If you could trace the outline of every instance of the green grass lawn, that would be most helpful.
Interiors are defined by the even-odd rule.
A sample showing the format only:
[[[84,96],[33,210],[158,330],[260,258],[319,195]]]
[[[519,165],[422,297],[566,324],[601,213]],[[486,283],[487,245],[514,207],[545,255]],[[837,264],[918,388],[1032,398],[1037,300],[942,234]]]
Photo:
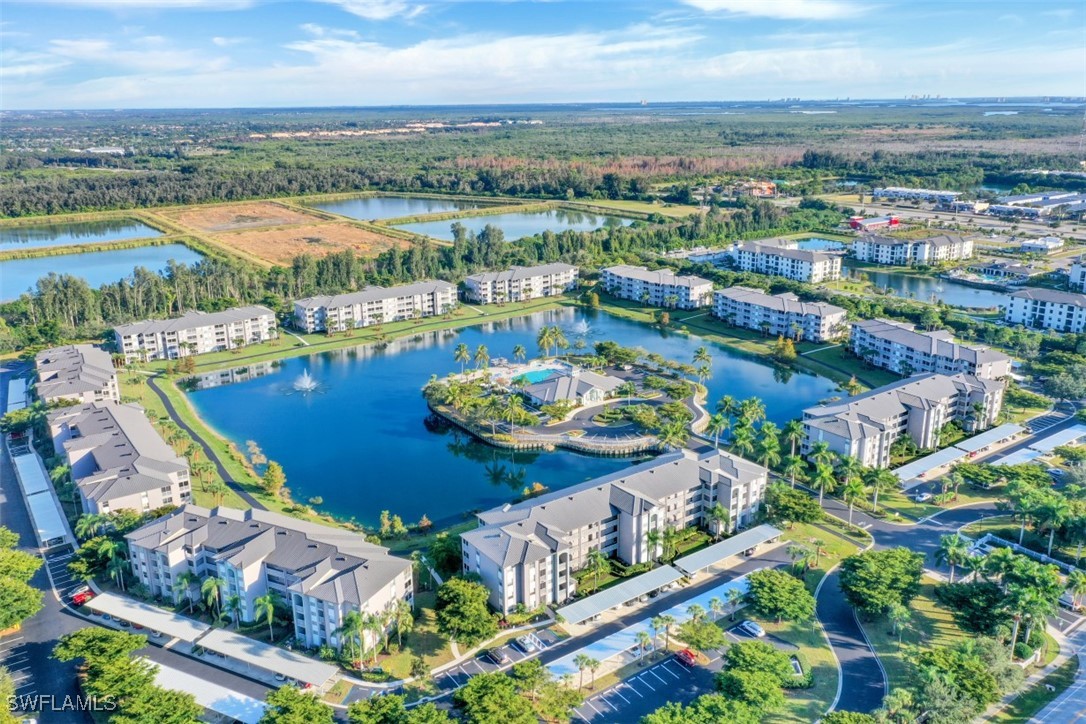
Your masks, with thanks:
[[[798,652],[810,668],[815,682],[810,689],[786,689],[786,708],[783,712],[765,717],[764,722],[815,722],[827,711],[837,693],[837,666],[833,653],[814,620],[806,622],[785,622],[779,625],[774,622],[759,621],[767,632],[797,646]]]
[[[859,382],[871,388],[882,386],[901,380],[900,376],[889,371],[872,367],[849,353],[844,344],[833,347],[820,349],[802,355],[804,359],[824,366],[841,374],[856,377]]]
[[[403,649],[390,655],[378,657],[378,665],[395,680],[410,677],[410,665],[413,657],[421,656],[431,670],[453,660],[453,654],[447,638],[438,632],[434,607],[436,600],[435,594],[431,592],[417,593],[415,598],[417,614],[414,631],[405,637]],[[397,644],[394,636],[389,644],[393,647]]]
[[[1010,724],[1023,724],[1032,720],[1037,713],[1067,689],[1075,680],[1079,667],[1078,656],[1072,656],[1054,671],[1012,700],[1008,706],[993,716],[989,721]],[[1045,685],[1053,686],[1055,691],[1049,691]]]
[[[963,529],[963,533],[978,537],[989,533],[1016,543],[1019,541],[1020,524],[1007,515],[989,517],[970,524]],[[1022,540],[1022,545],[1040,553],[1047,553],[1048,543],[1048,535],[1039,535],[1027,527]],[[1061,545],[1057,541],[1052,550],[1052,557],[1076,566],[1077,545]]]
[[[892,634],[889,622],[883,617],[869,621],[861,620],[862,625],[886,671],[891,689],[906,686],[913,680],[914,668],[906,654],[910,646],[920,646],[926,648],[941,646],[952,646],[968,637],[955,623],[949,610],[937,601],[934,596],[935,584],[932,579],[924,578],[920,593],[911,605],[912,619],[902,633],[900,645],[897,636]]]

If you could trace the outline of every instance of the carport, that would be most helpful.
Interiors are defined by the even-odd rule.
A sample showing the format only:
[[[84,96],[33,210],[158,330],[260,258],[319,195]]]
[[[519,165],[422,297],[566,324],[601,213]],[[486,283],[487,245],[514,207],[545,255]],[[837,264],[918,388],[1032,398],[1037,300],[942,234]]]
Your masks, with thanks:
[[[195,643],[199,647],[230,658],[269,673],[277,673],[302,683],[310,684],[317,688],[322,688],[338,671],[337,667],[224,629],[213,629]]]
[[[671,566],[662,566],[636,576],[605,590],[579,600],[557,610],[557,614],[570,624],[578,624],[640,597],[683,578],[683,574]]]
[[[763,524],[741,532],[723,541],[681,558],[674,561],[674,565],[688,575],[692,576],[701,571],[705,570],[745,551],[779,538],[783,534],[780,530],[768,524]]]
[[[27,407],[28,403],[27,392],[27,382],[25,378],[14,378],[9,381],[6,408],[6,412],[10,412]]]
[[[1054,433],[1032,443],[1029,447],[1046,455],[1051,453],[1056,448],[1061,446],[1074,444],[1086,435],[1086,425],[1081,424],[1077,424],[1065,429]]]
[[[1004,442],[1025,431],[1023,427],[1014,423],[1007,423],[994,428],[964,440],[953,446],[968,453],[972,456],[993,445]]]
[[[267,708],[265,702],[239,693],[228,688],[168,666],[157,663],[156,683],[163,688],[186,692],[193,695],[197,703],[205,709],[242,724],[258,724]]]
[[[89,600],[84,606],[97,613],[110,615],[114,619],[123,620],[163,634],[166,639],[178,639],[191,644],[210,629],[209,625],[168,611],[148,603],[116,594],[105,592]]]
[[[34,451],[27,454],[12,457],[17,478],[23,493],[40,548],[47,550],[52,547],[71,542],[67,525],[39,457]]]
[[[968,457],[968,452],[953,446],[936,452],[897,468],[892,471],[906,490],[926,482],[925,477],[931,472],[940,468],[962,461]]]

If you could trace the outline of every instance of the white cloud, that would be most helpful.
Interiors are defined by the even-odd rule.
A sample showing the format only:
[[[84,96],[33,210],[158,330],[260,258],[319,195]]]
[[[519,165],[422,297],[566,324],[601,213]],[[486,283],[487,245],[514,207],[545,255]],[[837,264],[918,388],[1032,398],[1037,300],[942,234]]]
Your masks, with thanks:
[[[230,37],[216,36],[211,38],[211,42],[218,47],[229,47],[241,44],[249,41],[251,38],[241,37]]]
[[[43,75],[70,65],[69,61],[59,59],[44,53],[26,52],[6,48],[0,51],[0,77],[8,79]]]
[[[408,2],[404,0],[321,0],[321,1],[339,6],[346,12],[368,20],[383,21],[399,16],[407,18],[413,18],[425,10],[425,6]]]
[[[325,27],[314,23],[306,23],[299,26],[301,30],[312,36],[317,38],[330,37],[334,37],[354,39],[358,39],[360,36],[357,31],[346,29]]]
[[[57,39],[50,41],[48,48],[52,56],[63,60],[117,67],[134,72],[155,72],[170,73],[214,71],[224,69],[230,61],[224,57],[208,57],[197,51],[170,47],[160,39],[146,38],[149,42],[137,42],[138,49],[119,47],[111,41],[103,39]]]
[[[729,13],[739,15],[765,17],[779,19],[820,20],[843,19],[853,17],[866,12],[866,8],[844,0],[679,0],[683,3],[708,13]]]

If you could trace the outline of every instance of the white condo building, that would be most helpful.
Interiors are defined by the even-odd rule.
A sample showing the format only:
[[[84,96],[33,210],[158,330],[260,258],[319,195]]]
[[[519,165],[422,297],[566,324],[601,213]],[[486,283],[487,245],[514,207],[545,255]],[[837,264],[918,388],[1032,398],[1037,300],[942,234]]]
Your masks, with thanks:
[[[601,283],[607,292],[617,297],[659,307],[671,307],[687,310],[711,305],[712,284],[709,280],[695,276],[681,276],[668,269],[651,270],[641,267],[620,265],[601,269]]]
[[[121,402],[116,372],[111,355],[103,349],[87,344],[78,344],[47,349],[37,354],[35,360],[37,379],[35,390],[38,397],[47,404],[63,400],[81,403],[106,402]]]
[[[55,409],[47,417],[55,451],[66,456],[72,479],[78,491],[83,513],[107,513],[127,508],[142,513],[170,504],[179,505],[191,498],[190,470],[187,461],[177,455],[155,430],[139,405],[106,403],[86,404]]]
[[[744,243],[733,251],[736,267],[742,271],[775,276],[813,284],[840,279],[842,259],[839,255],[790,247],[786,245],[751,243]]]
[[[1008,324],[1067,333],[1078,333],[1086,331],[1086,295],[1077,293],[1038,288],[1031,288],[1018,290],[1009,296],[1009,301],[1004,311],[1004,318]]]
[[[178,318],[167,320],[150,320],[117,326],[114,330],[117,346],[127,359],[175,359],[189,355],[229,350],[274,339],[277,335],[276,313],[266,307],[257,305],[230,309],[210,313],[191,311]]]
[[[487,272],[467,276],[464,281],[464,296],[467,301],[482,304],[523,301],[562,294],[576,286],[579,271],[576,266],[563,263],[554,263],[529,267],[514,266],[507,270],[496,272]]]
[[[816,443],[823,442],[837,455],[855,458],[867,467],[885,467],[889,466],[891,446],[901,437],[908,436],[921,449],[938,448],[940,431],[948,422],[959,421],[967,431],[979,431],[995,424],[1002,406],[1005,383],[962,374],[950,376],[931,373],[906,379],[839,402],[808,408],[802,413],[805,436],[802,451],[809,457]]]
[[[1080,257],[1071,265],[1069,272],[1069,289],[1076,292],[1086,292],[1086,258]]]
[[[455,285],[442,281],[427,280],[410,284],[391,287],[370,286],[356,292],[334,295],[324,295],[297,300],[294,304],[294,323],[297,328],[310,333],[331,329],[337,331],[405,320],[446,314],[457,306],[457,290]]]
[[[574,572],[584,567],[589,551],[599,550],[627,564],[647,563],[658,555],[647,542],[650,531],[707,524],[706,511],[718,503],[730,512],[729,530],[753,524],[764,496],[768,478],[766,468],[728,453],[712,451],[700,456],[686,449],[593,480],[478,514],[479,528],[462,534],[463,573],[477,573],[490,591],[490,605],[504,614],[523,604],[528,608],[567,601],[575,592]]]
[[[851,326],[850,347],[852,353],[873,365],[906,376],[919,373],[934,372],[947,375],[963,373],[986,379],[1001,379],[1011,374],[1011,358],[1007,355],[983,345],[967,345],[956,343],[948,330],[918,332],[912,324],[882,319],[855,321]]]
[[[974,251],[974,243],[972,239],[967,239],[959,236],[941,235],[919,240],[906,239],[870,234],[858,237],[852,244],[851,253],[856,260],[883,265],[905,266],[910,265],[928,265],[972,258]]]
[[[239,619],[244,622],[256,621],[255,599],[274,591],[291,614],[296,639],[307,647],[340,646],[336,632],[348,610],[381,616],[401,600],[413,605],[412,562],[389,555],[387,548],[369,543],[362,535],[304,521],[265,510],[209,509],[188,504],[125,535],[133,574],[153,595],[183,606],[186,597],[201,598],[200,581],[215,576],[226,582],[221,594],[223,602],[235,595],[240,598]],[[379,640],[376,631],[363,633],[363,647],[369,649]],[[181,582],[183,573],[194,574],[198,581],[188,588]]]
[[[802,302],[796,295],[788,293],[770,295],[759,290],[741,286],[734,286],[714,293],[713,315],[732,325],[763,332],[776,336],[782,335],[797,340],[823,342],[841,335],[845,327],[847,312],[841,308],[825,302]]]

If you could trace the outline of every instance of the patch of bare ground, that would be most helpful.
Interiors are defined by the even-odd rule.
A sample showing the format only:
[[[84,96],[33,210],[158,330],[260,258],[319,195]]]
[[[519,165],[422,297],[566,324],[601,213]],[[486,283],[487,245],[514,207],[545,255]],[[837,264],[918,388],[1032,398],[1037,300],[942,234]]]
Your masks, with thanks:
[[[189,208],[173,211],[163,212],[163,215],[191,228],[211,233],[277,226],[282,226],[313,223],[316,219],[308,214],[269,202],[255,202],[251,203],[225,204]]]
[[[385,236],[346,223],[328,222],[254,230],[247,230],[218,234],[214,237],[219,243],[276,264],[289,264],[294,257],[303,253],[318,257],[352,248],[358,256],[368,258],[394,247],[401,248],[408,246],[410,242]]]

